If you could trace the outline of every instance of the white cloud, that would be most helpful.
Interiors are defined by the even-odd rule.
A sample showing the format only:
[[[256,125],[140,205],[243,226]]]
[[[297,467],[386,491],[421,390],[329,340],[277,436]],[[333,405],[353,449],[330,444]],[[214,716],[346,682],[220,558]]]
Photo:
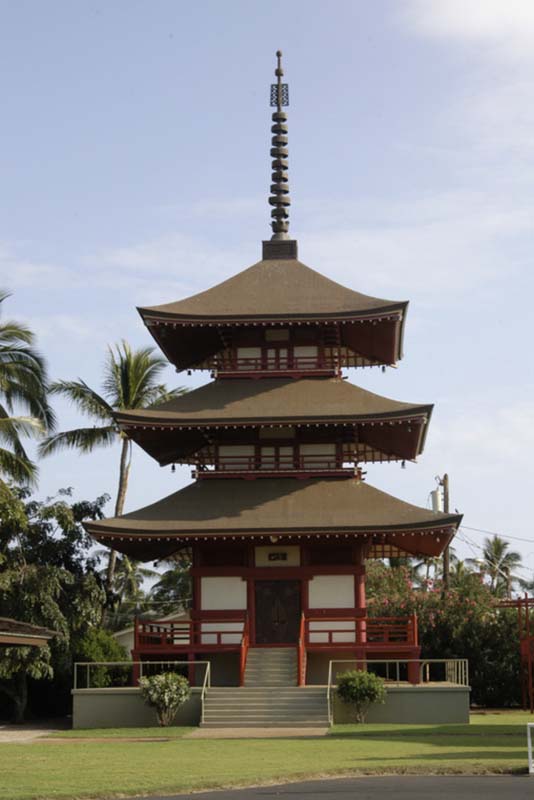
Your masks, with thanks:
[[[13,247],[6,243],[0,243],[0,271],[2,288],[15,289],[43,287],[55,287],[63,285],[70,277],[70,272],[61,266],[27,259],[18,255]]]
[[[527,260],[520,248],[514,256],[509,249],[510,240],[516,243],[525,235],[530,233],[532,223],[530,209],[518,199],[494,198],[484,193],[459,190],[416,200],[399,208],[383,207],[383,220],[374,220],[372,225],[333,230],[328,233],[310,233],[302,237],[307,251],[314,256],[310,264],[338,281],[368,293],[385,292],[387,297],[396,292],[398,296],[424,297],[436,304],[441,294],[451,295],[513,275],[522,269]],[[306,262],[306,253],[302,247],[302,257]]]
[[[454,39],[467,44],[471,43],[484,47],[485,54],[514,62],[534,59],[534,4],[528,0],[408,0],[404,7],[405,17],[411,25],[423,35],[447,39]]]

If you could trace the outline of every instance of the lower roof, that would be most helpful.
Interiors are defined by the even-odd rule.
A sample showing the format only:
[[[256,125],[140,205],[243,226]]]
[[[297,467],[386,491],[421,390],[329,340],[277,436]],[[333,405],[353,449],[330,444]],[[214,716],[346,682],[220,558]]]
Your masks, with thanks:
[[[50,639],[57,634],[55,632],[46,628],[23,622],[9,618],[0,617],[0,645],[23,646],[28,645],[43,646]]]
[[[332,534],[346,537],[367,536],[372,541],[395,547],[414,555],[439,555],[456,532],[462,515],[438,513],[409,504],[375,488],[356,478],[317,478],[304,480],[285,478],[253,480],[231,479],[198,481],[149,506],[116,518],[85,523],[86,528],[97,540],[138,559],[149,560],[163,557],[195,541],[264,539],[275,534],[280,537],[322,537]]]

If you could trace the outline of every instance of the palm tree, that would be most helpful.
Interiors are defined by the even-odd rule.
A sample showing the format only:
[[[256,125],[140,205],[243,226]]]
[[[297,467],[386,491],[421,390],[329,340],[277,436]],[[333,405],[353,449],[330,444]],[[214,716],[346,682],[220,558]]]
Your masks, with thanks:
[[[114,578],[114,589],[121,603],[129,603],[140,604],[145,598],[145,594],[142,588],[143,583],[145,579],[154,577],[158,575],[156,571],[146,567],[142,566],[141,562],[133,560],[124,555],[117,560]]]
[[[509,544],[501,537],[495,535],[491,538],[486,538],[483,547],[482,559],[471,559],[467,562],[474,566],[490,577],[490,590],[499,596],[511,595],[512,585],[517,578],[512,572],[523,562],[520,553],[509,550]]]
[[[76,449],[83,453],[91,453],[95,448],[110,446],[119,441],[121,445],[118,486],[115,506],[115,516],[122,515],[127,490],[132,458],[132,443],[115,422],[114,413],[122,410],[148,407],[160,402],[167,401],[183,393],[185,389],[170,390],[157,380],[167,364],[164,358],[153,355],[154,348],[142,348],[134,351],[125,340],[114,347],[109,347],[104,367],[103,390],[101,395],[80,378],[75,381],[57,381],[50,386],[50,393],[67,397],[85,415],[100,424],[57,433],[46,438],[40,445],[39,452],[41,456],[47,456],[66,448]],[[107,573],[107,587],[112,589],[117,554],[115,550],[110,549]]]
[[[177,608],[189,608],[192,588],[190,574],[191,560],[191,553],[187,550],[178,552],[176,556],[162,561],[168,568],[161,574],[158,582],[153,585],[150,594],[151,600],[159,606],[160,613],[167,613]]]
[[[0,444],[6,447],[0,446],[0,474],[9,479],[23,483],[34,483],[37,475],[37,468],[27,455],[21,440],[22,436],[31,437],[53,430],[55,422],[54,415],[47,401],[47,372],[44,359],[33,347],[35,339],[33,332],[25,326],[13,320],[0,322]],[[9,297],[8,293],[0,291],[0,305]],[[21,415],[15,414],[17,407],[26,413]]]

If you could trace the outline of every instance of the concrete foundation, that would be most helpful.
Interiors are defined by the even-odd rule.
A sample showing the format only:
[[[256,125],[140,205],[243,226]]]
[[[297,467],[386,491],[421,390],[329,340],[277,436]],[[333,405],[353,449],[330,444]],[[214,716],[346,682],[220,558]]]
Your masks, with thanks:
[[[411,686],[388,686],[386,704],[371,707],[367,718],[368,722],[400,724],[460,724],[469,722],[469,687],[439,684]],[[85,689],[73,690],[73,728],[136,727],[157,727],[156,713],[143,702],[139,689],[132,687],[119,688]],[[191,699],[179,709],[173,724],[178,725],[195,726],[199,724],[201,712],[200,689],[193,689]],[[334,697],[333,707],[335,723],[341,724],[353,721],[350,708]],[[325,709],[326,705],[326,687],[324,687]],[[276,693],[276,687],[272,687],[273,697]]]
[[[158,726],[157,718],[155,710],[147,706],[141,697],[140,690],[135,687],[120,687],[122,688],[78,689],[72,691],[73,703],[73,728],[149,727]],[[192,689],[192,696],[178,711],[173,724],[180,726],[194,726],[199,724],[201,711],[200,695],[201,689]]]
[[[388,686],[385,705],[373,705],[366,716],[369,723],[416,724],[461,724],[469,722],[469,687],[442,684],[424,685]],[[354,722],[350,707],[334,697],[333,709],[334,713],[334,722],[339,724]]]

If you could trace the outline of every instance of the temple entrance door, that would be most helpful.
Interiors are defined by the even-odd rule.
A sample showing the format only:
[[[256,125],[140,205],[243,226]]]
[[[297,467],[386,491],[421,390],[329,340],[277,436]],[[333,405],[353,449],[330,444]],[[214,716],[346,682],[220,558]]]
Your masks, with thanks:
[[[301,591],[300,580],[260,580],[255,582],[255,638],[256,644],[296,644],[298,640],[301,611]]]

